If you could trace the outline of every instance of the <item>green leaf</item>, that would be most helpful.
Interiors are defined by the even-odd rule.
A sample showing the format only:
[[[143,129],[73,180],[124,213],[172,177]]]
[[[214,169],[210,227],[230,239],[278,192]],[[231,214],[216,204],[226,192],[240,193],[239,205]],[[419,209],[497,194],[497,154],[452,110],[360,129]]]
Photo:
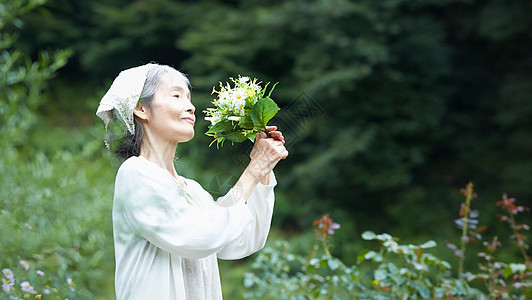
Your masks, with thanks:
[[[391,263],[388,263],[387,266],[390,273],[397,273],[398,271],[397,265],[396,267],[395,264]]]
[[[358,255],[357,256],[357,263],[360,263],[366,260],[366,254],[370,252],[371,251],[367,249],[363,249],[365,250],[360,251]]]
[[[364,254],[364,259],[369,260],[374,258],[377,254],[375,251],[369,251]]]
[[[246,115],[247,116],[241,117],[243,118],[239,121],[238,126],[242,128],[249,129],[253,129],[254,125],[253,121],[252,121],[251,117]]]
[[[362,235],[361,237],[365,240],[372,240],[376,238],[376,234],[374,232],[370,231],[365,231]]]
[[[508,277],[514,274],[520,273],[523,274],[526,272],[527,266],[524,264],[511,263],[505,267],[503,271],[505,277]]]
[[[412,285],[419,294],[420,295],[422,299],[428,299],[430,296],[430,291],[423,282],[413,282]]]
[[[508,266],[506,266],[503,270],[504,277],[507,278],[512,275],[513,272],[512,271],[510,267]]]
[[[386,233],[383,233],[375,236],[376,239],[384,242],[391,241],[393,240],[393,237],[390,235]]]
[[[248,133],[246,137],[252,142],[254,143],[256,135],[256,133],[254,132],[250,132],[252,133]]]
[[[325,260],[321,260],[320,262],[320,266],[325,268],[326,266],[327,268],[328,262]]]
[[[242,142],[249,138],[241,132],[237,131],[236,132],[232,132],[220,134],[220,136],[224,137],[232,142]]]
[[[271,88],[269,93],[267,97],[270,98],[271,95],[273,91],[279,82],[277,82],[277,84],[276,82],[272,88]],[[266,87],[265,88],[266,90]]]
[[[374,279],[378,281],[382,281],[382,280],[386,279],[387,275],[387,273],[386,271],[382,269],[379,269],[375,271],[374,275]]]
[[[221,121],[210,127],[209,130],[205,133],[218,133],[229,132],[233,130],[234,128],[233,122],[229,120],[223,120],[225,121]]]
[[[430,240],[419,246],[420,248],[424,249],[436,247],[436,245],[437,245],[435,241],[431,240]]]
[[[340,265],[338,261],[334,259],[329,259],[328,261],[328,265],[330,269],[334,271],[335,270],[336,270]]]
[[[450,263],[446,261],[441,261],[439,265],[441,267],[439,268],[446,269],[451,269],[451,267],[452,267]]]
[[[319,265],[320,260],[316,258],[312,258],[309,262],[310,265],[315,266]]]
[[[277,105],[271,98],[267,97],[258,100],[253,107],[250,114],[254,127],[258,128],[265,129],[268,121],[275,116],[275,114],[279,111],[279,107]]]
[[[374,251],[369,251],[365,253],[363,257],[366,260],[372,260],[376,262],[381,262],[383,259],[382,255]]]

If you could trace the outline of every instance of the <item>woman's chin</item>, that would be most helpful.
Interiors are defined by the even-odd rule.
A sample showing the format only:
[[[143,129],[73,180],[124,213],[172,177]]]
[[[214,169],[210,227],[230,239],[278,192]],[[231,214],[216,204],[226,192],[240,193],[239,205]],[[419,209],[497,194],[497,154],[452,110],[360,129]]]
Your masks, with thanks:
[[[194,135],[194,131],[191,132],[191,133],[184,135],[183,135],[178,139],[178,143],[184,143],[189,141],[193,139]]]

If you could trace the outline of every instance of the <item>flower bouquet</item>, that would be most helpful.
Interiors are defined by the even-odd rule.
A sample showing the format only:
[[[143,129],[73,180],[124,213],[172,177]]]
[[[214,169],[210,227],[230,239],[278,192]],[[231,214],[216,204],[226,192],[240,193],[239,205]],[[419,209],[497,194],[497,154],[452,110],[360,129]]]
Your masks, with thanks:
[[[224,86],[221,82],[219,92],[214,86],[211,94],[217,94],[217,98],[212,102],[216,108],[207,108],[204,112],[206,115],[205,119],[212,122],[206,134],[215,138],[210,145],[216,142],[218,147],[223,144],[226,139],[232,142],[242,142],[248,139],[253,141],[257,133],[262,131],[266,131],[267,122],[280,110],[277,104],[270,98],[271,94],[277,83],[272,87],[267,95],[265,95],[269,83],[267,83],[263,89],[255,77],[252,81],[248,76],[241,77],[240,74],[237,79],[230,78],[234,85],[234,88],[228,83]]]

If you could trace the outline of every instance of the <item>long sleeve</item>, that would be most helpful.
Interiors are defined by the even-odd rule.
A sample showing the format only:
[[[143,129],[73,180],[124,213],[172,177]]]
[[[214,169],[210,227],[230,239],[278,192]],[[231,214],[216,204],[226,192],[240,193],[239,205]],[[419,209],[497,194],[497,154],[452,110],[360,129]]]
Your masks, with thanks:
[[[202,258],[218,252],[232,242],[238,240],[250,230],[256,217],[251,214],[244,201],[239,201],[228,207],[216,206],[212,199],[195,199],[199,197],[211,197],[206,192],[201,195],[180,187],[174,179],[162,169],[158,169],[146,164],[132,163],[125,162],[122,166],[117,175],[115,191],[115,207],[117,211],[123,218],[123,226],[128,226],[133,233],[142,237],[155,246],[171,254],[189,258]],[[195,201],[203,203],[203,205],[192,205]]]
[[[116,177],[113,207],[113,231],[116,261],[115,288],[118,300],[162,299],[222,299],[222,294],[217,261],[217,257],[232,259],[247,256],[263,247],[270,227],[274,199],[273,188],[277,182],[271,173],[269,185],[257,184],[246,204],[240,191],[236,188],[231,189],[228,194],[217,201],[194,180],[185,179],[186,189],[180,186],[170,173],[142,157],[131,157],[122,164]]]
[[[253,226],[248,226],[244,228],[243,234],[238,237],[227,244],[224,248],[217,252],[218,258],[225,259],[239,259],[250,255],[263,248],[266,242],[268,234],[270,229],[274,204],[274,188],[277,183],[273,170],[270,174],[270,181],[268,185],[264,185],[260,183],[255,187],[248,200],[247,205],[253,217]],[[229,199],[238,199],[234,194],[239,192],[231,190],[227,195],[217,200],[218,205],[227,205],[233,201]]]

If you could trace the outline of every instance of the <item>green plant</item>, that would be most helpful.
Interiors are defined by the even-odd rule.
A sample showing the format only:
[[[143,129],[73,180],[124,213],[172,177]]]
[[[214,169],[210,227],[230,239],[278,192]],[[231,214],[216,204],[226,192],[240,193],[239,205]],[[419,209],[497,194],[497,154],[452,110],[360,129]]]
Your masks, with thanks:
[[[425,251],[436,246],[435,241],[428,241],[420,245],[400,245],[397,239],[386,233],[376,234],[368,230],[361,235],[363,240],[379,242],[379,250],[365,250],[358,253],[358,265],[347,266],[340,260],[332,256],[329,250],[330,243],[334,232],[331,228],[340,228],[327,214],[313,223],[318,228],[314,231],[321,241],[325,254],[318,258],[313,250],[308,257],[292,254],[287,242],[279,241],[272,247],[262,251],[252,265],[253,272],[245,273],[244,285],[249,289],[243,296],[248,299],[265,298],[288,299],[426,299],[454,298],[475,299],[483,295],[477,290],[470,287],[468,283],[452,276],[451,264]]]
[[[360,274],[356,266],[348,267],[340,260],[329,255],[324,255],[320,257],[305,257],[290,253],[289,244],[285,241],[277,241],[273,247],[269,247],[263,250],[252,264],[252,272],[245,273],[244,280],[244,286],[248,289],[244,294],[244,299],[256,299],[260,298],[275,299],[348,299],[357,294],[363,287],[359,285],[359,278]]]
[[[508,198],[507,194],[503,194],[503,199],[495,205],[500,206],[504,214],[500,215],[500,221],[508,223],[513,233],[511,237],[515,240],[515,244],[520,250],[522,255],[525,262],[526,263],[530,264],[530,258],[526,252],[529,248],[529,246],[526,242],[526,235],[521,232],[530,230],[530,226],[526,224],[517,224],[515,219],[515,215],[530,210],[530,208],[523,206],[519,206],[515,205],[516,199],[514,198]]]
[[[21,259],[19,265],[13,268],[4,268],[2,271],[3,275],[2,282],[2,289],[4,293],[9,295],[12,300],[33,298],[39,300],[44,297],[47,299],[64,299],[64,295],[74,296],[75,288],[75,284],[70,277],[59,283],[56,277],[47,275],[44,271],[34,268],[33,264]]]
[[[314,221],[313,225],[318,227],[314,229],[316,238],[322,242],[323,250],[327,256],[331,256],[329,249],[330,245],[329,243],[333,236],[335,231],[341,227],[338,223],[334,223],[330,217],[329,214],[325,214],[324,216],[319,219]]]
[[[484,250],[476,254],[481,260],[478,265],[478,272],[465,272],[464,267],[467,244],[483,240],[481,233],[487,228],[479,225],[479,212],[471,209],[471,200],[477,196],[473,190],[473,184],[469,183],[461,192],[465,195],[456,224],[461,231],[460,248],[447,241],[447,245],[458,258],[458,276],[453,276],[452,264],[426,251],[437,246],[436,242],[431,240],[418,245],[412,244],[399,244],[398,239],[386,233],[378,234],[368,230],[361,235],[363,240],[377,242],[379,246],[377,250],[366,249],[358,253],[357,265],[347,266],[340,260],[331,255],[330,247],[335,229],[340,227],[327,214],[314,222],[316,236],[322,243],[324,256],[316,257],[316,247],[307,257],[290,253],[290,249],[287,242],[277,242],[274,247],[265,249],[257,258],[252,265],[253,272],[246,273],[244,283],[249,290],[243,296],[248,299],[267,297],[282,299],[462,299],[529,299],[532,295],[532,273],[531,264],[527,251],[529,247],[524,231],[531,229],[527,224],[517,224],[516,214],[527,211],[527,207],[515,205],[516,199],[505,196],[496,204],[504,211],[499,217],[500,221],[508,224],[513,234],[511,238],[523,257],[523,262],[514,262],[502,261],[496,257],[496,251],[502,245],[496,236],[489,242],[483,241]],[[485,292],[472,286],[479,281],[484,283]]]
[[[111,194],[113,170],[109,166],[108,158],[102,155],[101,142],[98,136],[103,136],[102,130],[92,127],[81,130],[68,130],[47,125],[39,114],[40,110],[45,103],[48,82],[59,68],[65,65],[70,54],[68,50],[53,52],[41,51],[36,62],[31,60],[30,55],[19,50],[14,45],[17,34],[4,31],[6,24],[15,23],[20,25],[19,17],[44,2],[15,0],[0,3],[0,138],[0,172],[2,176],[0,183],[0,267],[3,271],[1,298],[10,297],[17,298],[76,299],[111,298],[112,290],[112,275],[113,262],[111,225],[109,215]]]
[[[370,231],[366,231],[362,235],[363,240],[374,240],[380,243],[380,251],[365,250],[358,254],[358,262],[370,261],[378,264],[373,274],[371,285],[375,286],[377,292],[400,298],[419,298],[423,299],[436,298],[470,297],[479,293],[473,289],[463,282],[451,276],[451,266],[448,262],[424,251],[437,246],[435,241],[428,241],[419,245],[402,245],[398,243],[397,239],[386,233],[376,234]]]
[[[499,217],[501,222],[508,223],[513,234],[511,238],[519,249],[523,257],[523,262],[504,262],[497,258],[496,252],[502,245],[497,236],[493,237],[491,242],[485,241],[482,243],[486,251],[478,252],[477,256],[483,260],[478,265],[479,273],[467,273],[467,281],[479,281],[483,282],[491,299],[505,299],[511,297],[521,299],[527,299],[532,297],[532,266],[527,253],[529,246],[526,242],[526,236],[521,232],[525,230],[527,231],[531,228],[526,224],[516,224],[515,215],[530,209],[524,206],[519,206],[515,204],[516,200],[513,198],[508,198],[505,193],[500,201],[495,204],[504,211]]]
[[[46,87],[47,80],[53,77],[56,70],[64,66],[71,53],[70,49],[54,52],[43,51],[39,52],[37,61],[32,61],[29,54],[19,51],[14,45],[18,37],[17,33],[8,33],[5,29],[6,25],[13,23],[20,23],[19,17],[38,6],[44,4],[42,0],[23,1],[15,0],[0,4],[0,104],[0,119],[2,123],[0,130],[0,138],[4,144],[22,145],[26,140],[28,131],[36,122],[35,112],[42,103],[42,97],[41,93]]]

